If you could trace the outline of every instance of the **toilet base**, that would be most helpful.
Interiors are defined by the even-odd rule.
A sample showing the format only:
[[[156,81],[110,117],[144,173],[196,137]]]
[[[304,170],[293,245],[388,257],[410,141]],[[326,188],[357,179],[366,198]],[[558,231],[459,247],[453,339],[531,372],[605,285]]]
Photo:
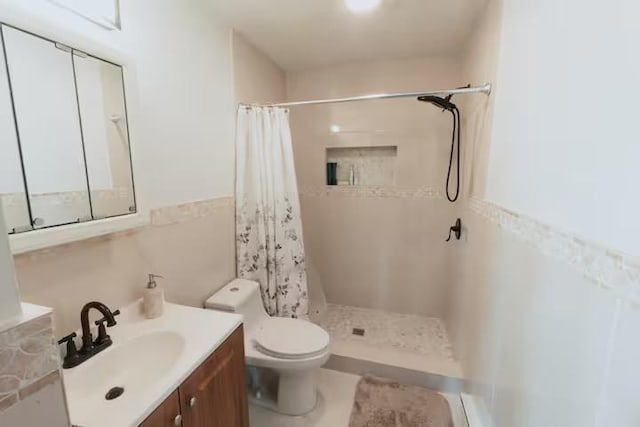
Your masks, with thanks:
[[[315,386],[315,376],[313,371],[289,372],[280,372],[278,388],[277,412],[288,415],[303,415],[309,413],[316,407],[317,399],[317,392]]]
[[[249,390],[249,399],[251,403],[284,415],[295,416],[305,415],[315,409],[318,401],[318,395],[315,382],[315,370],[307,371],[284,371],[280,372],[272,369],[247,366]]]

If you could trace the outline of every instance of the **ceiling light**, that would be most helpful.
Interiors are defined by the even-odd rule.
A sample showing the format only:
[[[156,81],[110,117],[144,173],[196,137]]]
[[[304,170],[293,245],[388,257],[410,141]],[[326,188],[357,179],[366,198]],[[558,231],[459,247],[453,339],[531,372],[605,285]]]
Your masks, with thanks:
[[[344,0],[346,6],[351,12],[356,13],[367,13],[372,11],[380,6],[382,0]]]
[[[333,133],[340,133],[341,129],[339,125],[334,124],[330,126],[330,132]]]

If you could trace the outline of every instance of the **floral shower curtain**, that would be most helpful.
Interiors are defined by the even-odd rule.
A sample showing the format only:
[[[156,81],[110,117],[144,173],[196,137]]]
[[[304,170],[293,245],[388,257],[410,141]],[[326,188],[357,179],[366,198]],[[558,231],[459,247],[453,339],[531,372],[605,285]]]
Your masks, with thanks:
[[[289,122],[288,110],[269,107],[242,107],[238,110],[236,146],[236,231],[237,269],[238,277],[254,280],[260,283],[264,306],[270,315],[282,317],[306,317],[308,313],[308,296],[302,228]]]

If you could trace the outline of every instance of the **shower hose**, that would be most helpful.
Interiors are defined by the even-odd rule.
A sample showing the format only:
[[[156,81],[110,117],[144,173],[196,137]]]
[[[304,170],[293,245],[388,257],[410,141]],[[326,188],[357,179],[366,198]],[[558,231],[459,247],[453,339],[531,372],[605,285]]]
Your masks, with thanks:
[[[453,126],[451,148],[446,183],[446,194],[447,198],[450,202],[454,202],[458,200],[460,189],[460,142],[461,124],[460,113],[457,107],[455,106],[447,111],[451,112],[453,120]],[[450,193],[450,183],[452,172],[454,156],[454,152],[457,152],[456,169],[456,185],[455,192],[453,196]]]

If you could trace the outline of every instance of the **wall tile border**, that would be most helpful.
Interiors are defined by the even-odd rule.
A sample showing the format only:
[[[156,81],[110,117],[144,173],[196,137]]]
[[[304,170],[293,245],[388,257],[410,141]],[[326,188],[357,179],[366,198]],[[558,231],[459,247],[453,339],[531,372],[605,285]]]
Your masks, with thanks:
[[[187,203],[155,209],[151,211],[151,225],[156,226],[161,226],[174,224],[188,221],[208,216],[226,209],[235,207],[234,197],[222,197],[218,198]]]
[[[640,309],[640,260],[590,241],[557,229],[521,214],[516,213],[490,202],[473,198],[467,201],[467,208],[502,229],[511,232],[530,246],[549,256],[570,265],[584,274],[584,277],[602,288],[610,291],[633,307]]]
[[[20,321],[0,331],[0,413],[49,385],[62,381],[60,369],[61,364],[58,347],[53,334],[52,314],[49,309],[43,314],[39,314],[33,317],[26,313]],[[43,308],[24,304],[22,308],[28,311],[42,311]]]
[[[17,258],[24,258],[33,261],[40,259],[57,256],[80,245],[114,240],[128,238],[136,234],[147,227],[164,226],[178,224],[205,217],[225,210],[229,210],[233,211],[235,204],[233,197],[223,197],[214,199],[192,202],[179,205],[164,207],[155,209],[150,212],[151,221],[149,225],[72,242],[31,251],[16,255]]]
[[[443,191],[432,187],[402,187],[380,186],[319,186],[300,189],[299,195],[303,197],[318,198],[351,198],[398,199],[443,199]]]

